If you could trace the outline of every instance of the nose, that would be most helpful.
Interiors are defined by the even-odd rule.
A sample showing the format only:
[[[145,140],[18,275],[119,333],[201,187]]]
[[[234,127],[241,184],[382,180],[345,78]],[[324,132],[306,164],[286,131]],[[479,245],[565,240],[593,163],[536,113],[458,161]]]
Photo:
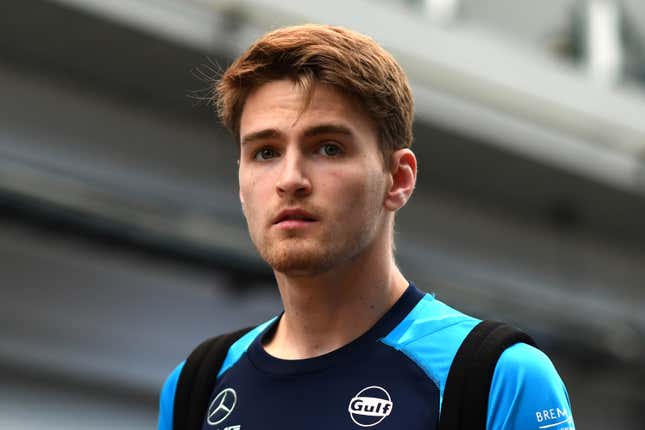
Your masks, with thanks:
[[[287,151],[283,158],[281,170],[276,185],[276,190],[280,196],[287,197],[302,197],[311,193],[312,186],[306,170],[306,161],[302,155],[297,150]]]

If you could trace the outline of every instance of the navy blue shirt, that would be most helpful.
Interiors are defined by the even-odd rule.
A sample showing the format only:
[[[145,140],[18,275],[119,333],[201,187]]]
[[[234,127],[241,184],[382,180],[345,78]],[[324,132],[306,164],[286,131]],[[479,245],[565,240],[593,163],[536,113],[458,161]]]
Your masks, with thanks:
[[[355,429],[370,427],[380,430],[432,430],[437,426],[445,384],[451,363],[462,341],[479,320],[460,313],[411,285],[393,307],[369,330],[357,339],[337,350],[318,357],[300,360],[282,360],[269,355],[262,346],[263,340],[271,336],[277,324],[278,317],[266,322],[245,335],[230,348],[217,377],[202,430],[309,429]],[[499,359],[492,382],[488,414],[488,429],[535,429],[566,430],[575,428],[565,387],[550,361],[542,352],[526,344],[517,344],[506,350]],[[158,430],[171,430],[174,393],[183,362],[170,374],[162,391]]]

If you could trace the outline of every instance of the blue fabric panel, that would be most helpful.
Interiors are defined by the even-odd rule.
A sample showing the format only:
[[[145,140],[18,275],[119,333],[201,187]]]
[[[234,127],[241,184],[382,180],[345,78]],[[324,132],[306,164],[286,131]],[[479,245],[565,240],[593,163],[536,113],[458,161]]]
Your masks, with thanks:
[[[382,342],[402,352],[418,365],[436,385],[440,392],[440,400],[442,400],[446,381],[454,356],[466,336],[480,320],[468,316],[444,304],[427,293],[422,299],[399,325],[384,338]]]
[[[491,386],[487,419],[487,430],[518,429],[557,430],[575,430],[569,398],[565,386],[549,358],[539,350],[526,344],[521,343],[508,348],[500,357],[496,367]]]
[[[172,430],[173,422],[173,408],[176,389],[179,377],[185,363],[185,360],[173,370],[167,378],[163,386],[160,397],[160,405],[158,423],[158,430]]]
[[[258,326],[247,333],[243,336],[230,347],[225,359],[218,373],[217,378],[219,379],[223,373],[235,364],[246,351],[251,343],[254,341],[257,336],[265,330],[267,326],[274,322],[277,317],[275,317],[270,320]]]

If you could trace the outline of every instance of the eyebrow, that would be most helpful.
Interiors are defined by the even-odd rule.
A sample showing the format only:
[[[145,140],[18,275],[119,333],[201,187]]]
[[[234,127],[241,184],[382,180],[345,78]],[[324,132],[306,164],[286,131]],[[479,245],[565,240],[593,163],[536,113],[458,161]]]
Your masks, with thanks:
[[[244,145],[250,142],[261,140],[280,138],[283,134],[276,129],[265,129],[255,132],[251,133],[243,137],[241,141],[241,145]]]
[[[321,135],[328,134],[344,135],[353,138],[354,134],[349,127],[338,124],[322,124],[310,128],[305,131],[303,137],[309,138]],[[241,141],[241,145],[244,145],[254,141],[271,139],[275,139],[283,137],[283,133],[276,129],[266,129],[251,133],[243,137]]]
[[[331,134],[344,135],[349,137],[353,137],[354,135],[350,128],[343,125],[335,124],[320,124],[322,125],[315,126],[305,131],[304,136],[308,138],[317,136],[323,134]]]

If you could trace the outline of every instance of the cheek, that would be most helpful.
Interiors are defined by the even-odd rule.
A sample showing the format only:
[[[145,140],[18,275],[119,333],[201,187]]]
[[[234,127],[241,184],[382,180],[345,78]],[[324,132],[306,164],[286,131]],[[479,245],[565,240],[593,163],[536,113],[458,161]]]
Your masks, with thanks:
[[[363,171],[362,173],[342,174],[332,174],[329,181],[324,181],[323,186],[331,202],[337,202],[336,206],[342,211],[350,214],[357,215],[368,213],[373,213],[375,209],[382,205],[383,195],[383,180],[380,175],[366,173]]]
[[[270,215],[271,207],[275,197],[275,183],[270,172],[247,172],[240,176],[239,184],[240,188],[240,197],[244,202],[242,206],[249,228],[252,229],[261,228],[266,221],[266,217]]]
[[[261,173],[256,171],[256,169],[248,168],[241,168],[238,174],[239,185],[241,197],[247,200],[252,200],[257,192],[257,186],[260,185],[261,186],[264,181],[260,181]]]

